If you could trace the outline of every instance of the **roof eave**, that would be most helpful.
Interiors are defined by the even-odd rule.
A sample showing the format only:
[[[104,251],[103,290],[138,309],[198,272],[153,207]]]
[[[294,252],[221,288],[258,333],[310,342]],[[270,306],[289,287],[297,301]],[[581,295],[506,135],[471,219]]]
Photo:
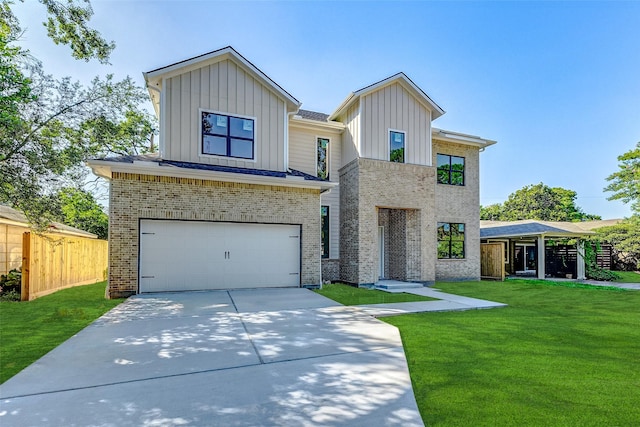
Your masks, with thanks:
[[[338,183],[327,181],[321,181],[305,180],[304,178],[288,176],[285,178],[217,171],[192,169],[187,169],[174,166],[160,166],[158,162],[144,161],[135,161],[132,163],[119,163],[103,160],[91,160],[86,163],[92,170],[94,174],[110,180],[113,172],[134,173],[145,175],[200,179],[212,181],[217,181],[264,185],[271,185],[287,187],[305,188],[318,189],[322,191],[326,191],[336,187]]]
[[[444,130],[437,128],[432,128],[432,137],[442,141],[475,146],[483,148],[493,145],[498,142],[494,140],[485,139],[477,136]]]

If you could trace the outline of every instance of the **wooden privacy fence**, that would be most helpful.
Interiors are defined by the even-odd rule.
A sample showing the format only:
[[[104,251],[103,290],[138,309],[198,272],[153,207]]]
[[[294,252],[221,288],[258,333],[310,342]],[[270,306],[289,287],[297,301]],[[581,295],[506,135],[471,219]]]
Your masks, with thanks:
[[[23,256],[21,300],[26,301],[43,296],[61,289],[93,283],[105,280],[108,262],[108,241],[82,237],[64,237],[52,235],[38,235],[31,232],[24,232],[22,251]]]
[[[504,281],[505,277],[504,250],[505,251],[503,242],[497,242],[493,243],[485,243],[481,244],[481,279],[491,279]]]

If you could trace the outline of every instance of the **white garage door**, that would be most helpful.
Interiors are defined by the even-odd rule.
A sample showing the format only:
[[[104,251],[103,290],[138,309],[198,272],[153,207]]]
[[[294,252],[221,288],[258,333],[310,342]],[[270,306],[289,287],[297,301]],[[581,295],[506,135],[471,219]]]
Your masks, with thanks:
[[[300,283],[300,225],[228,223],[185,221],[142,220],[140,224],[140,292],[269,287],[297,287]]]

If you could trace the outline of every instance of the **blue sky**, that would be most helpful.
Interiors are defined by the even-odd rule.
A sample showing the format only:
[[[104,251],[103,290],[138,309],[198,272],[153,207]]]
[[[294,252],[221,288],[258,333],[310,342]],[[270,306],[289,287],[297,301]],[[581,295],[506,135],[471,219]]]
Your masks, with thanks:
[[[117,45],[109,66],[72,60],[68,48],[53,45],[43,30],[44,7],[32,0],[14,8],[26,32],[21,43],[43,62],[47,71],[57,76],[69,75],[86,82],[96,75],[114,73],[118,79],[130,74],[142,86],[142,72],[229,45],[233,47],[303,103],[303,108],[331,113],[349,93],[402,70],[448,112],[433,123],[436,127],[473,134],[499,142],[481,154],[481,204],[486,205],[504,201],[510,193],[529,184],[543,183],[577,191],[577,204],[586,212],[609,218],[630,216],[630,208],[618,201],[606,201],[605,178],[617,170],[617,156],[633,148],[640,137],[640,2],[424,2],[270,2],[156,1],[93,0],[93,26]]]

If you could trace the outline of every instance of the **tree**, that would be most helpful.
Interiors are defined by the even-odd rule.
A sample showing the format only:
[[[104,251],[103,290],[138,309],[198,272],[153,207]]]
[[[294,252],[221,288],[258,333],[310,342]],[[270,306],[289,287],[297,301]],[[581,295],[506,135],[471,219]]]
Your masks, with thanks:
[[[88,159],[114,154],[136,154],[147,150],[148,140],[155,128],[155,119],[141,108],[142,101],[147,99],[142,89],[136,86],[129,77],[117,83],[110,74],[103,78],[96,77],[87,88],[67,77],[57,80],[44,72],[41,63],[17,46],[16,42],[21,32],[18,22],[10,8],[11,3],[5,0],[0,5],[0,110],[0,203],[7,203],[22,211],[37,228],[43,228],[56,218],[60,203],[58,195],[61,188],[70,187],[83,188],[88,170],[83,163]],[[86,23],[92,12],[90,6],[80,7],[71,0],[65,4],[50,0],[41,0],[51,14],[47,26],[54,35],[54,41],[70,44],[77,58],[87,59],[94,57],[106,61],[110,49],[94,30],[87,28]]]
[[[60,222],[95,234],[101,239],[108,239],[108,224],[109,220],[107,215],[102,208],[96,201],[93,195],[87,191],[75,188],[64,188],[57,193],[61,208],[60,217]]]
[[[481,219],[487,219],[509,221],[528,219],[551,221],[580,221],[600,219],[597,215],[585,214],[575,203],[577,192],[559,187],[549,187],[540,183],[535,185],[529,185],[509,195],[503,205],[497,204],[486,207],[481,207]]]
[[[604,190],[614,193],[607,200],[621,200],[625,203],[631,203],[631,207],[636,213],[640,214],[640,142],[638,142],[635,148],[619,156],[618,155],[619,165],[619,170],[610,175],[607,179],[610,183]]]
[[[634,214],[617,225],[602,228],[597,230],[603,241],[610,243],[614,249],[616,268],[623,269],[640,269],[640,141],[635,148],[619,156],[619,170],[606,178],[610,183],[604,190],[614,193],[607,200],[621,200],[625,203],[630,203]]]
[[[38,0],[46,7],[48,16],[44,25],[47,29],[48,36],[56,43],[70,46],[74,58],[87,61],[94,58],[107,65],[109,56],[115,47],[114,41],[108,42],[98,32],[88,26],[90,20],[93,15],[93,11],[89,0],[68,0],[64,1],[52,0]],[[18,22],[10,7],[15,2],[11,0],[2,0],[1,6],[4,11],[2,17],[5,22],[12,21],[15,28],[19,27]]]

